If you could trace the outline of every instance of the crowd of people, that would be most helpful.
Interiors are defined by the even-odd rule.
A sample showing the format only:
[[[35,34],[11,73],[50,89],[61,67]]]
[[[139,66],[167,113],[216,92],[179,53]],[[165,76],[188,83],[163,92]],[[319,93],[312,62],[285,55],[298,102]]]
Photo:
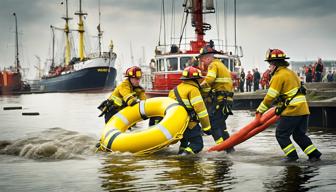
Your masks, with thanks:
[[[198,57],[199,65],[186,67],[183,71],[181,77],[182,82],[169,92],[168,97],[176,100],[179,104],[185,108],[189,116],[188,127],[184,133],[180,143],[178,154],[183,155],[189,155],[199,153],[204,148],[202,136],[207,135],[212,135],[215,143],[219,144],[230,137],[225,121],[231,115],[233,115],[232,110],[234,91],[233,81],[231,77],[231,73],[221,60],[214,57],[218,52],[210,45],[206,45],[200,52]],[[253,82],[253,90],[257,90],[261,81],[266,78],[268,83],[261,83],[265,87],[269,87],[266,95],[256,111],[256,117],[266,112],[272,105],[273,101],[278,101],[278,105],[275,113],[281,117],[277,126],[275,136],[279,144],[285,155],[285,160],[290,162],[295,161],[299,158],[290,137],[295,141],[308,157],[310,161],[315,161],[320,160],[321,153],[313,144],[309,137],[306,134],[308,123],[309,108],[305,96],[305,92],[301,82],[296,73],[286,67],[290,66],[286,59],[289,59],[284,52],[278,49],[271,49],[267,52],[266,60],[269,64],[269,70],[261,76],[257,69],[253,69],[253,74],[249,71],[246,76],[247,90],[250,89]],[[98,107],[102,112],[105,117],[105,122],[108,123],[109,119],[119,111],[126,107],[135,105],[146,98],[145,91],[139,84],[142,74],[140,67],[135,66],[128,69],[125,74],[126,79],[112,92],[111,96]],[[241,83],[244,85],[245,77],[244,71],[239,75],[242,79]],[[236,150],[232,147],[225,150],[228,154]],[[201,70],[207,71],[205,77],[202,77]],[[154,125],[160,121],[150,121],[150,125]],[[115,137],[111,137],[109,143],[112,143]],[[272,74],[272,81],[269,82],[269,78]]]
[[[271,78],[270,69],[268,69],[261,75],[258,70],[258,68],[252,69],[252,72],[248,71],[246,75],[245,72],[243,68],[242,68],[239,74],[238,85],[237,89],[236,90],[240,92],[247,92],[256,91],[260,89],[268,89],[269,87]],[[297,74],[300,76],[304,76],[302,80],[307,83],[314,82],[336,82],[336,71],[334,70],[330,70],[326,71],[323,63],[321,58],[320,58],[313,64],[311,64],[307,66],[305,64],[302,68],[302,72]]]
[[[249,70],[246,75],[243,68],[242,67],[239,77],[239,89],[237,89],[241,92],[248,92],[255,91],[261,89],[267,89],[269,88],[270,78],[271,80],[270,70],[268,69],[261,75],[259,71],[258,72],[258,68],[252,69],[252,74]]]
[[[336,71],[329,70],[328,72],[325,70],[324,63],[323,63],[321,58],[318,58],[317,62],[314,63],[307,66],[305,64],[302,68],[302,74],[304,74],[305,78],[305,80],[307,83],[312,82],[332,82],[336,81]]]

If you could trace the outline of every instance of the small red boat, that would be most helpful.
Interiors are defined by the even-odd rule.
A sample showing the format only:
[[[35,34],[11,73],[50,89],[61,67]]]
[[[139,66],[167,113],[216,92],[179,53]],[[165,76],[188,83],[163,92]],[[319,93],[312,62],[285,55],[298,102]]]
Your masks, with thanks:
[[[170,90],[171,90],[181,82],[179,79],[184,68],[189,65],[191,60],[199,55],[201,47],[202,48],[211,42],[204,40],[205,32],[206,31],[211,29],[211,25],[203,21],[204,14],[215,13],[215,10],[213,0],[208,0],[204,2],[201,0],[194,0],[188,1],[184,4],[183,4],[185,16],[183,18],[187,19],[188,15],[191,14],[191,19],[192,27],[194,27],[196,36],[195,40],[191,40],[188,44],[181,44],[183,37],[183,31],[178,44],[158,45],[155,50],[155,61],[151,62],[150,67],[151,71],[150,78],[144,78],[144,81],[150,80],[152,82],[144,82],[145,86],[147,97],[167,96]],[[236,45],[232,46],[224,45],[223,40],[217,40],[214,43],[216,50],[220,52],[219,54],[215,54],[215,57],[221,60],[228,68],[232,72],[233,81],[237,84],[238,77],[235,71],[239,70],[240,62],[240,57],[242,57],[242,51],[241,47]],[[206,68],[201,72],[206,75]],[[188,47],[182,51],[181,47]],[[187,23],[186,21],[182,21],[183,23]],[[185,37],[183,41],[187,41]]]
[[[22,81],[21,73],[16,71],[6,70],[4,70],[0,72],[0,95],[16,93],[17,92],[24,91],[28,89],[29,89],[29,85],[28,85]]]
[[[17,22],[17,18],[15,13],[12,14],[15,18],[15,40],[16,48],[15,63],[15,67],[12,67],[12,66],[7,69],[3,69],[0,73],[0,95],[7,94],[20,93],[18,92],[26,91],[30,90],[30,86],[22,80],[22,76],[20,70],[20,66],[18,48],[18,39]]]

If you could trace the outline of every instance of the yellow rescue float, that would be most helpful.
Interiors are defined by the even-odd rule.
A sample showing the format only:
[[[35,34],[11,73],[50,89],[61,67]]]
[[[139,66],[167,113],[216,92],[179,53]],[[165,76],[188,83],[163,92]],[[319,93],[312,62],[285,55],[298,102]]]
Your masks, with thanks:
[[[100,141],[100,146],[97,150],[108,151],[130,152],[139,155],[151,154],[171,144],[175,143],[181,139],[189,121],[189,117],[185,109],[173,99],[166,97],[156,97],[141,101],[137,104],[131,107],[126,107],[113,116],[105,126]],[[150,117],[157,117],[158,115],[164,118],[156,125],[140,130],[133,129],[132,131],[128,132],[125,131],[137,122]]]

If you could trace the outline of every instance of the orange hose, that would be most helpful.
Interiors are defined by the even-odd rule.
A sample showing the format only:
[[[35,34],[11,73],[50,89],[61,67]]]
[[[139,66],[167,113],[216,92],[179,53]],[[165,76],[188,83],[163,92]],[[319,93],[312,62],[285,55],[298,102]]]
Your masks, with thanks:
[[[263,131],[271,125],[275,123],[275,122],[279,120],[280,116],[275,115],[272,117],[263,124],[260,125],[251,131],[243,138],[241,140],[238,144],[242,143],[243,142],[257,134]]]
[[[262,124],[267,124],[270,119],[275,116],[275,107],[272,108],[262,115],[261,116],[258,112],[256,115],[255,119],[237,132],[232,135],[227,139],[221,143],[214,146],[207,150],[210,152],[211,151],[221,151],[234,146],[242,142],[256,134],[260,132],[260,131],[253,134],[252,136],[248,137],[249,133],[256,128],[258,128],[262,126]],[[269,125],[267,127],[261,130],[261,131],[267,128]]]

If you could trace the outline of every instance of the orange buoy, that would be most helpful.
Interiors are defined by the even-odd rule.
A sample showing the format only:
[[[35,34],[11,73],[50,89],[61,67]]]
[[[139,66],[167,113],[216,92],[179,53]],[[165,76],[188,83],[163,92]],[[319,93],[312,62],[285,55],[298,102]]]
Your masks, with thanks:
[[[276,122],[279,119],[273,117],[277,117],[275,113],[275,107],[273,107],[262,115],[258,114],[256,114],[256,116],[254,120],[244,127],[237,132],[232,135],[227,139],[221,143],[210,148],[208,151],[221,151],[234,146],[244,141],[258,133],[264,130],[272,124]]]

